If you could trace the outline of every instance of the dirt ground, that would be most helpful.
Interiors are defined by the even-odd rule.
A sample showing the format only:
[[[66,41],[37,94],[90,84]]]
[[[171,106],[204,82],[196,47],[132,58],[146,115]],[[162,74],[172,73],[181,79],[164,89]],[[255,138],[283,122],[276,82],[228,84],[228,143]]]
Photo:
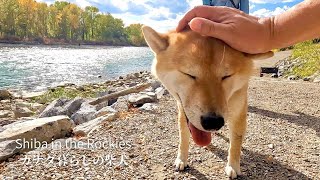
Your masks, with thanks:
[[[159,102],[156,112],[139,112],[134,110],[128,113],[121,113],[119,118],[115,121],[106,123],[101,127],[97,129],[86,139],[82,139],[83,142],[107,142],[113,141],[113,145],[95,149],[91,147],[84,148],[72,147],[53,148],[54,146],[31,152],[24,155],[19,155],[0,165],[0,179],[12,178],[21,179],[228,179],[223,171],[226,164],[228,143],[227,125],[213,136],[212,143],[209,147],[199,147],[192,142],[189,155],[189,168],[183,172],[175,172],[173,165],[177,152],[178,140],[176,104],[172,97],[168,95]],[[286,179],[320,179],[320,84],[295,81],[288,81],[281,79],[274,79],[253,77],[250,83],[249,96],[248,129],[243,146],[241,160],[241,168],[243,175],[237,179],[271,179],[275,180]],[[54,157],[53,161],[44,161],[50,157]],[[33,162],[24,162],[29,157]],[[40,160],[35,161],[36,156],[41,156]],[[100,156],[101,161],[96,163]],[[74,163],[73,159],[79,163]]]

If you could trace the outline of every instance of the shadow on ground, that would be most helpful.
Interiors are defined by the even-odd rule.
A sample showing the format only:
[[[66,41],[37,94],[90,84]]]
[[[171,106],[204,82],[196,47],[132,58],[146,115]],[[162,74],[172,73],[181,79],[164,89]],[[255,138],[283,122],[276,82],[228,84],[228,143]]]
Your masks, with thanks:
[[[241,169],[243,174],[237,178],[238,180],[259,179],[272,179],[281,180],[296,179],[303,180],[310,179],[306,175],[287,166],[280,163],[280,162],[268,157],[268,155],[261,154],[246,149],[242,149],[243,153],[241,157]],[[226,162],[227,162],[227,158],[228,152],[219,148],[209,145],[208,150],[215,154]],[[205,180],[209,179],[206,174],[204,174],[196,169],[191,167],[186,171],[197,179],[201,180]]]
[[[295,112],[296,115],[290,115],[276,112],[262,109],[253,106],[249,106],[249,107],[248,111],[252,113],[259,114],[270,118],[281,119],[285,120],[291,123],[294,123],[300,126],[305,126],[309,128],[311,128],[315,130],[318,136],[320,136],[320,118],[310,115],[300,112]]]

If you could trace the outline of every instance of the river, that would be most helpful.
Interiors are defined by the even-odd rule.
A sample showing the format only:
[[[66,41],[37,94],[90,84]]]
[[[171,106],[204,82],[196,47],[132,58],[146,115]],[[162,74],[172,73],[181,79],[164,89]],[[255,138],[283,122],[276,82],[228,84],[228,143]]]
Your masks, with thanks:
[[[53,87],[66,82],[81,84],[96,82],[100,82],[130,73],[145,70],[150,70],[153,54],[148,47],[115,47],[93,46],[35,46],[13,45],[0,45],[0,89],[8,89],[30,91],[40,91],[49,87]]]

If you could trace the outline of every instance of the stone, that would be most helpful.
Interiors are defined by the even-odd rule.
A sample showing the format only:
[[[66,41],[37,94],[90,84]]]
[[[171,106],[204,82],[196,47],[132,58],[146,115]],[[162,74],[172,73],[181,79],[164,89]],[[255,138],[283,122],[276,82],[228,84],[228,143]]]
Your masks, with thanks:
[[[23,101],[22,102],[18,102],[17,101],[16,106],[23,108],[21,107],[24,107],[30,108],[31,107],[31,103],[30,103]]]
[[[0,103],[7,104],[11,102],[11,100],[7,99],[5,100],[0,100]]]
[[[134,73],[134,76],[137,78],[141,77],[140,76],[140,74],[141,73],[138,72]]]
[[[136,76],[133,74],[127,74],[126,77],[126,79],[136,79]]]
[[[12,96],[12,94],[7,90],[0,90],[0,100],[10,99]]]
[[[163,96],[165,92],[165,89],[162,87],[157,87],[159,88],[155,89],[155,92],[157,99],[161,99]]]
[[[45,109],[39,116],[40,118],[44,117],[48,117],[61,115],[65,115],[67,114],[67,110],[64,108],[62,107],[70,101],[66,99],[58,99],[54,101],[48,105]]]
[[[316,77],[313,81],[315,83],[320,83],[320,76]]]
[[[67,82],[63,82],[58,85],[57,86],[57,87],[62,88],[66,87],[75,86],[75,84],[73,83]]]
[[[110,99],[106,102],[101,103],[97,105],[97,110],[99,110],[103,108],[103,107],[110,106],[116,102],[117,100],[117,98],[113,98],[115,99]],[[115,90],[107,90],[109,91],[99,92],[98,92],[96,97],[99,98],[105,96],[109,94],[115,93],[117,91]]]
[[[42,112],[44,110],[45,106],[43,104],[37,103],[32,103],[30,109],[34,111],[41,111]]]
[[[19,144],[14,140],[7,140],[9,141],[4,141],[0,142],[0,163],[6,160],[19,152]]]
[[[71,118],[75,123],[77,125],[78,125],[91,120],[94,119],[94,116],[97,111],[95,107],[89,104],[87,103],[89,102],[86,102],[82,104],[79,110],[72,115]]]
[[[278,74],[275,73],[271,75],[271,78],[278,78],[279,77]]]
[[[312,79],[310,77],[307,77],[303,78],[303,81],[310,81]]]
[[[268,148],[273,149],[274,147],[274,145],[272,144],[268,144]]]
[[[22,93],[22,98],[25,99],[32,99],[40,96],[45,94],[47,92],[45,91],[42,91],[38,92],[30,92]]]
[[[19,148],[19,152],[23,152],[32,150],[36,148],[37,143],[43,144],[45,143],[49,143],[56,139],[65,137],[71,135],[72,130],[74,126],[73,121],[66,116],[54,116],[56,117],[42,118],[36,119],[20,122],[15,123],[4,126],[4,131],[0,132],[0,142],[13,140],[18,143],[21,148]]]
[[[18,106],[14,109],[13,113],[14,111],[14,116],[15,118],[28,117],[32,116],[34,114],[33,111],[32,112],[29,108],[25,107],[18,107]]]
[[[130,82],[125,84],[129,87],[133,87],[137,85],[139,83],[135,82]]]
[[[11,112],[12,111],[6,110],[0,110],[0,118],[6,118],[10,116]]]
[[[97,89],[101,87],[97,84],[93,84],[90,86],[94,89]]]
[[[109,106],[107,106],[103,108],[98,111],[94,114],[94,118],[99,118],[97,117],[103,116],[109,114],[113,114],[111,113],[117,114],[117,111],[111,107]]]
[[[97,92],[96,98],[99,98],[109,94],[109,92],[108,91],[104,91],[102,92]]]
[[[156,98],[156,93],[152,92],[142,92],[142,93],[154,98]]]
[[[81,91],[85,91],[85,88],[82,86],[78,86],[77,85],[76,90]]]
[[[148,92],[153,92],[153,88],[151,87],[148,88],[143,91]]]
[[[113,108],[117,111],[121,112],[125,112],[128,111],[129,107],[128,106],[128,101],[127,96],[121,96],[123,97],[119,97],[117,101],[113,104],[110,106]]]
[[[101,103],[100,103],[95,106],[96,110],[98,111],[102,109],[103,108],[108,106],[108,101],[106,101]]]
[[[280,71],[278,74],[279,77],[282,77],[283,75],[282,71],[281,73]]]
[[[77,136],[85,136],[89,135],[92,131],[99,127],[100,124],[107,121],[111,121],[117,118],[117,114],[115,113],[110,113],[96,118],[90,121],[84,123],[75,127],[73,130],[74,135]]]
[[[289,75],[287,79],[290,80],[296,80],[298,78],[294,75],[290,75],[290,77]]]
[[[81,98],[78,97],[70,101],[64,106],[64,110],[66,111],[66,115],[70,117],[77,111],[79,110],[83,102],[84,104],[85,100],[82,98]]]
[[[157,88],[161,87],[161,82],[159,81],[152,81],[151,86],[153,90],[157,89]]]
[[[153,112],[158,108],[156,104],[154,103],[146,103],[138,109],[141,111],[152,112]]]
[[[134,105],[135,106],[141,106],[146,103],[151,103],[156,101],[156,98],[150,96],[146,94],[138,94],[136,95],[130,95],[128,100],[130,104]]]

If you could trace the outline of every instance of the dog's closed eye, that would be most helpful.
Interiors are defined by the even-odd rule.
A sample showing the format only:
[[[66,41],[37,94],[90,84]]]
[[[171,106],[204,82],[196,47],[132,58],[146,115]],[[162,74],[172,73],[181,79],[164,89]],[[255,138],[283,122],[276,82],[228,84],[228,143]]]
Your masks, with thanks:
[[[196,76],[191,75],[187,73],[179,71],[183,74],[186,75],[195,80],[196,78]]]
[[[223,77],[222,76],[222,81],[232,76],[233,75],[228,75]]]

